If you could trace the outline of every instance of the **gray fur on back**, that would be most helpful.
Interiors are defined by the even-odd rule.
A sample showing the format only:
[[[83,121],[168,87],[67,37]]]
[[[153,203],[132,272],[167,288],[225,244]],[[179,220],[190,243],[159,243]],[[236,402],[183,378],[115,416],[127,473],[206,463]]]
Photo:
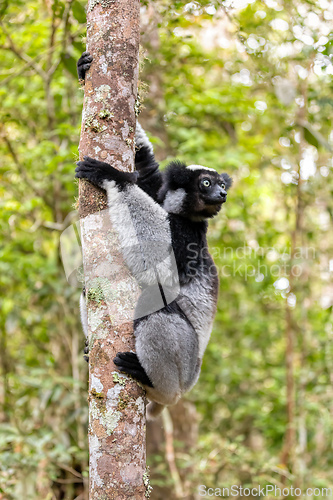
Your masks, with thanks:
[[[165,304],[165,300],[169,303],[175,299],[179,292],[179,282],[177,266],[171,243],[171,234],[166,211],[136,185],[130,185],[121,192],[114,181],[105,181],[103,187],[107,190],[110,218],[118,234],[124,259],[132,274],[145,291],[140,298],[135,311],[134,319],[145,316],[161,309]],[[164,290],[164,299],[161,294],[160,285]]]
[[[176,285],[178,279],[176,275],[173,262],[171,258],[171,234],[166,211],[136,185],[131,185],[121,192],[113,181],[105,181],[103,187],[107,190],[110,217],[114,226],[117,231],[125,260],[131,272],[141,285],[156,285],[156,270],[157,268],[160,283],[170,286]]]

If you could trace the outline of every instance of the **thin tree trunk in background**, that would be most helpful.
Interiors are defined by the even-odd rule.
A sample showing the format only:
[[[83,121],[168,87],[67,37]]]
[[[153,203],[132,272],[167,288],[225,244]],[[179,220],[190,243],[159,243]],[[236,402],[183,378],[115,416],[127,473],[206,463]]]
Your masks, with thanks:
[[[295,412],[296,403],[295,400],[295,376],[294,372],[295,340],[294,321],[290,303],[286,302],[286,312],[285,321],[286,325],[285,329],[286,349],[286,397],[287,425],[284,438],[284,444],[281,456],[281,463],[289,467],[291,472],[294,470],[295,447],[296,441]],[[298,168],[298,180],[296,197],[295,216],[295,226],[291,235],[290,265],[289,282],[289,294],[295,294],[295,278],[293,268],[295,264],[295,257],[297,249],[297,240],[301,225],[301,185],[300,168]]]
[[[176,404],[167,408],[168,416],[167,415],[168,422],[165,422],[164,413],[156,420],[147,422],[147,454],[152,464],[151,471],[151,478],[155,483],[153,491],[151,495],[151,500],[161,500],[177,498],[177,490],[180,485],[183,490],[182,500],[193,500],[197,498],[197,494],[191,490],[191,479],[193,476],[195,467],[191,457],[195,456],[198,439],[198,416],[195,405],[184,399],[180,399]],[[161,469],[158,459],[159,456],[164,456],[164,461],[168,466],[165,470]],[[169,482],[171,469],[176,470],[176,474],[172,474],[173,483]],[[181,457],[181,468],[177,463],[177,457]],[[170,431],[170,418],[172,430]]]
[[[175,496],[178,499],[184,499],[184,491],[183,486],[176,463],[175,457],[174,442],[174,435],[173,424],[172,419],[169,412],[167,407],[162,414],[163,424],[165,436],[166,458],[168,463],[171,476],[174,484]]]
[[[145,405],[144,392],[135,381],[117,373],[112,359],[118,351],[134,350],[132,315],[138,292],[137,286],[124,264],[117,239],[112,229],[106,208],[107,204],[105,193],[85,181],[80,181],[79,198],[85,283],[87,299],[89,335],[89,399],[90,499],[144,499],[146,492]],[[139,0],[90,0],[87,7],[87,50],[93,55],[93,63],[86,77],[80,145],[80,160],[86,155],[109,163],[120,170],[131,171],[134,167],[135,105],[137,94],[139,37]]]
[[[0,361],[2,381],[2,408],[3,410],[1,415],[0,413],[0,422],[4,422],[8,420],[9,406],[9,393],[10,395],[8,380],[8,375],[10,371],[9,357],[7,347],[7,333],[5,323],[0,328]]]
[[[281,460],[283,464],[288,465],[292,470],[293,466],[293,461],[295,441],[295,424],[294,420],[295,414],[295,405],[294,382],[294,334],[292,322],[292,316],[288,302],[286,305],[286,333],[285,331],[286,339],[286,385],[287,407],[287,426],[285,434],[285,440]]]
[[[288,466],[292,473],[296,473],[295,462],[296,430],[296,423],[295,419],[296,413],[295,372],[294,366],[296,333],[291,305],[286,301],[286,327],[285,331],[286,343],[286,387],[287,409],[287,426],[284,438],[284,444],[281,457],[281,462]],[[304,209],[304,205],[302,195],[302,181],[300,165],[305,145],[304,132],[301,127],[300,134],[299,159],[297,173],[298,177],[295,204],[295,225],[291,235],[291,250],[290,263],[289,286],[289,294],[294,294],[296,297],[296,280],[300,281],[301,277],[295,279],[293,268],[296,262],[297,245],[299,241],[302,247],[302,237],[303,221],[302,217]],[[304,123],[307,113],[307,82],[302,83],[300,90],[304,100],[304,104],[298,111],[296,119],[297,123]],[[305,307],[302,304],[298,307]],[[311,61],[308,69],[310,70]]]

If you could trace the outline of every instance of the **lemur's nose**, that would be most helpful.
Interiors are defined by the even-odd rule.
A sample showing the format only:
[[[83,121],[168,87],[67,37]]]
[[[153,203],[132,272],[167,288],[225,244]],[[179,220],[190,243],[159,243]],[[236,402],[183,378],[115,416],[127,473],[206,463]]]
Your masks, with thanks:
[[[227,192],[222,188],[220,188],[219,196],[224,200],[225,200],[227,196]]]

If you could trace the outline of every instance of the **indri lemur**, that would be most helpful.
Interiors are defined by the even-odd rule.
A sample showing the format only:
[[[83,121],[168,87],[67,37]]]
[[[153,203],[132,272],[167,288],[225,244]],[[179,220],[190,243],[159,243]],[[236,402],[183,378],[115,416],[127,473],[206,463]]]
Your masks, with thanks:
[[[161,172],[155,159],[152,146],[141,126],[137,122],[135,164],[136,172],[132,173],[118,171],[108,164],[88,157],[77,163],[76,177],[87,179],[107,192],[110,218],[118,234],[124,258],[132,274],[137,279],[142,291],[136,307],[134,325],[136,353],[128,352],[117,353],[114,362],[120,371],[133,376],[145,386],[148,398],[153,402],[148,406],[148,417],[159,415],[164,406],[176,403],[183,393],[191,389],[198,380],[203,355],[209,339],[216,310],[218,287],[217,271],[212,258],[207,249],[207,219],[216,216],[227,197],[227,191],[233,181],[226,173],[219,174],[213,169],[198,165],[186,166],[183,162],[173,161]],[[85,52],[78,62],[79,77],[83,80],[92,58]],[[171,249],[174,254],[176,265],[172,266]]]

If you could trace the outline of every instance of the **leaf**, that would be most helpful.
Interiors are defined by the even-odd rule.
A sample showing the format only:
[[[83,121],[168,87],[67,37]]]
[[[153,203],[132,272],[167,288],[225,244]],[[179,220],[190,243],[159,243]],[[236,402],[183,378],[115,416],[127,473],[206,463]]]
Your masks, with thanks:
[[[86,21],[86,13],[84,8],[80,3],[78,0],[74,0],[73,4],[72,5],[72,12],[75,19],[80,23],[85,23]]]
[[[321,133],[314,129],[312,125],[308,122],[304,120],[300,120],[302,121],[299,121],[299,125],[303,128],[304,132],[304,137],[307,142],[312,145],[318,148],[319,146],[320,145],[329,151],[332,151],[332,148],[328,142],[323,136]]]
[[[65,7],[63,3],[56,0],[53,4],[52,6],[52,10],[57,18],[62,18],[64,11]]]
[[[84,43],[77,41],[73,41],[73,43],[72,44],[75,49],[81,54],[86,50],[86,45]]]
[[[3,1],[1,0],[0,3],[0,17],[1,17],[5,14],[8,7],[8,2],[9,4],[8,0],[3,0]]]
[[[68,54],[63,53],[61,56],[61,59],[65,67],[73,76],[77,78],[77,66],[76,61],[73,57]]]
[[[333,52],[333,37],[325,44],[324,48],[325,47],[324,51],[322,53],[327,56],[330,56]]]
[[[312,145],[316,147],[317,148],[319,147],[319,143],[315,136],[311,133],[309,129],[305,127],[303,127],[304,133],[304,137],[307,142]]]

